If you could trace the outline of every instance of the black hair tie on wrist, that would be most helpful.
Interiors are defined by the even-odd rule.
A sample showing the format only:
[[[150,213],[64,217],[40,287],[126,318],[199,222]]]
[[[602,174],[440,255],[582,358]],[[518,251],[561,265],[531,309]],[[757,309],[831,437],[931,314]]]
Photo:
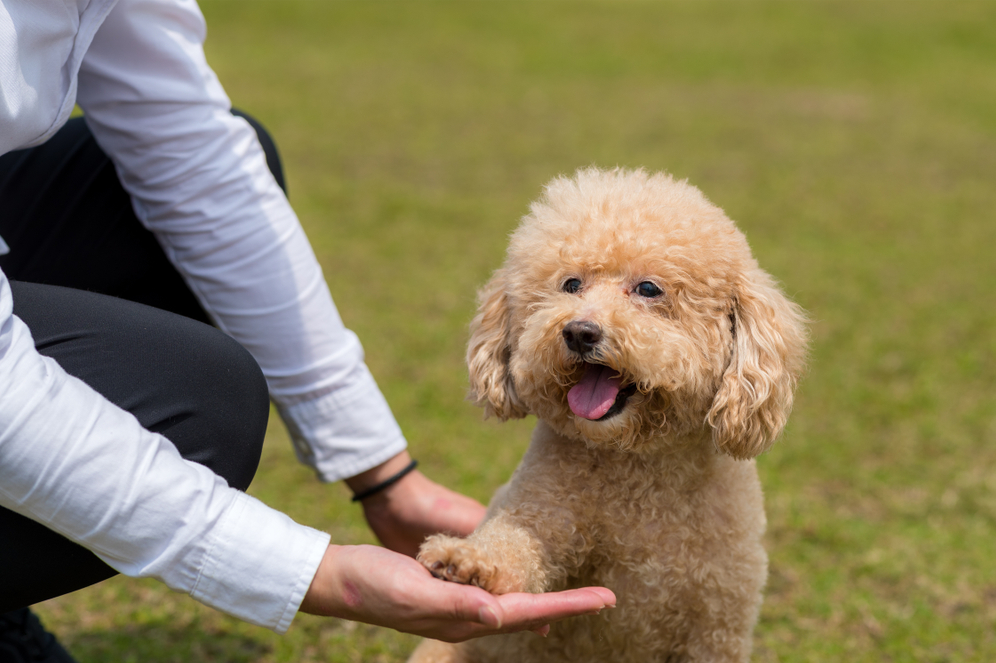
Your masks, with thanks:
[[[352,502],[358,502],[386,489],[400,480],[416,468],[419,462],[413,459],[407,466],[397,473],[383,481],[363,491],[354,495],[351,499]]]

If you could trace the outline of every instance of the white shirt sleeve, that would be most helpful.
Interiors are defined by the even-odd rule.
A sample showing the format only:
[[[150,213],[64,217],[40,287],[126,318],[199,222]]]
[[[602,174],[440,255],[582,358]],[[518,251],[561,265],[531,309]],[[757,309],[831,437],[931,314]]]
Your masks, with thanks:
[[[204,58],[202,45],[207,29],[194,0],[120,0],[96,34],[80,68],[78,101],[99,144],[113,159],[139,219],[150,228],[218,327],[239,341],[257,359],[301,460],[314,468],[321,479],[331,481],[353,476],[390,458],[407,447],[403,436],[363,360],[362,348],[356,336],[342,325],[312,249],[295,215],[269,171],[253,130],[245,121],[230,114],[230,102]]]
[[[159,578],[171,588],[242,619],[282,632],[289,627],[328,545],[329,535],[293,522],[289,517],[234,489],[207,468],[183,459],[169,440],[143,429],[137,420],[36,351],[28,328],[12,312],[12,297],[6,278],[0,271],[0,469],[0,506],[30,517],[88,548],[113,568],[128,575]]]

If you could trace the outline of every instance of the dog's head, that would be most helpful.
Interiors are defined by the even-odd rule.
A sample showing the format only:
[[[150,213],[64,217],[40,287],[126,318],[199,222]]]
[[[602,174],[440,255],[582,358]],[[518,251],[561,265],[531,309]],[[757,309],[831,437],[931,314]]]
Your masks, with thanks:
[[[759,268],[742,233],[694,187],[665,175],[636,171],[588,169],[550,183],[512,237],[505,262],[482,291],[479,312],[472,324],[468,355],[472,399],[502,420],[534,413],[564,435],[595,445],[612,444],[636,450],[659,438],[709,431],[717,447],[737,458],[750,458],[764,451],[781,432],[791,408],[794,389],[804,363],[806,336],[803,312],[782,294],[770,276]]]

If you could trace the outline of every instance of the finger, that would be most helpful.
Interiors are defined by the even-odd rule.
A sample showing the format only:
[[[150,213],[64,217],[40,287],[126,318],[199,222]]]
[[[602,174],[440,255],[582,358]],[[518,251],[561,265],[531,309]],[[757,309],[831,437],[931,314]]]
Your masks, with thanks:
[[[609,589],[602,587],[586,587],[576,589],[538,594],[514,593],[497,597],[507,611],[509,605],[525,610],[526,612],[535,611],[535,614],[581,614],[595,610],[615,607],[616,601],[615,594]]]
[[[604,601],[604,607],[613,608],[616,606],[616,598],[614,593],[609,588],[593,586],[581,588],[575,591],[584,592],[593,592]]]
[[[533,628],[567,617],[588,614],[597,614],[601,609],[615,607],[615,595],[607,588],[584,588],[545,594],[529,594],[515,593],[498,596],[497,600],[502,610],[502,622],[505,629],[514,629]]]

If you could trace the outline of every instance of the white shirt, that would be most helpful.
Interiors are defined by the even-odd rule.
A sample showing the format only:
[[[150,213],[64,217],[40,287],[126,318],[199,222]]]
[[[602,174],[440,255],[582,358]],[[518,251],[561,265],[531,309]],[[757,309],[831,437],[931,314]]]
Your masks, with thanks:
[[[359,340],[343,327],[311,248],[292,209],[271,176],[252,128],[229,113],[230,103],[203,55],[204,20],[194,0],[0,0],[0,153],[42,143],[63,125],[77,102],[99,144],[112,159],[140,221],[151,229],[217,326],[243,344],[259,362],[299,457],[327,482],[353,476],[398,454],[407,444],[363,361]],[[246,620],[282,632],[289,627],[330,537],[301,525],[227,485],[206,468],[181,458],[167,439],[142,429],[136,420],[35,351],[29,330],[12,312],[11,291],[0,272],[0,505],[39,521],[92,550],[109,565],[127,575],[155,577],[205,603]]]

